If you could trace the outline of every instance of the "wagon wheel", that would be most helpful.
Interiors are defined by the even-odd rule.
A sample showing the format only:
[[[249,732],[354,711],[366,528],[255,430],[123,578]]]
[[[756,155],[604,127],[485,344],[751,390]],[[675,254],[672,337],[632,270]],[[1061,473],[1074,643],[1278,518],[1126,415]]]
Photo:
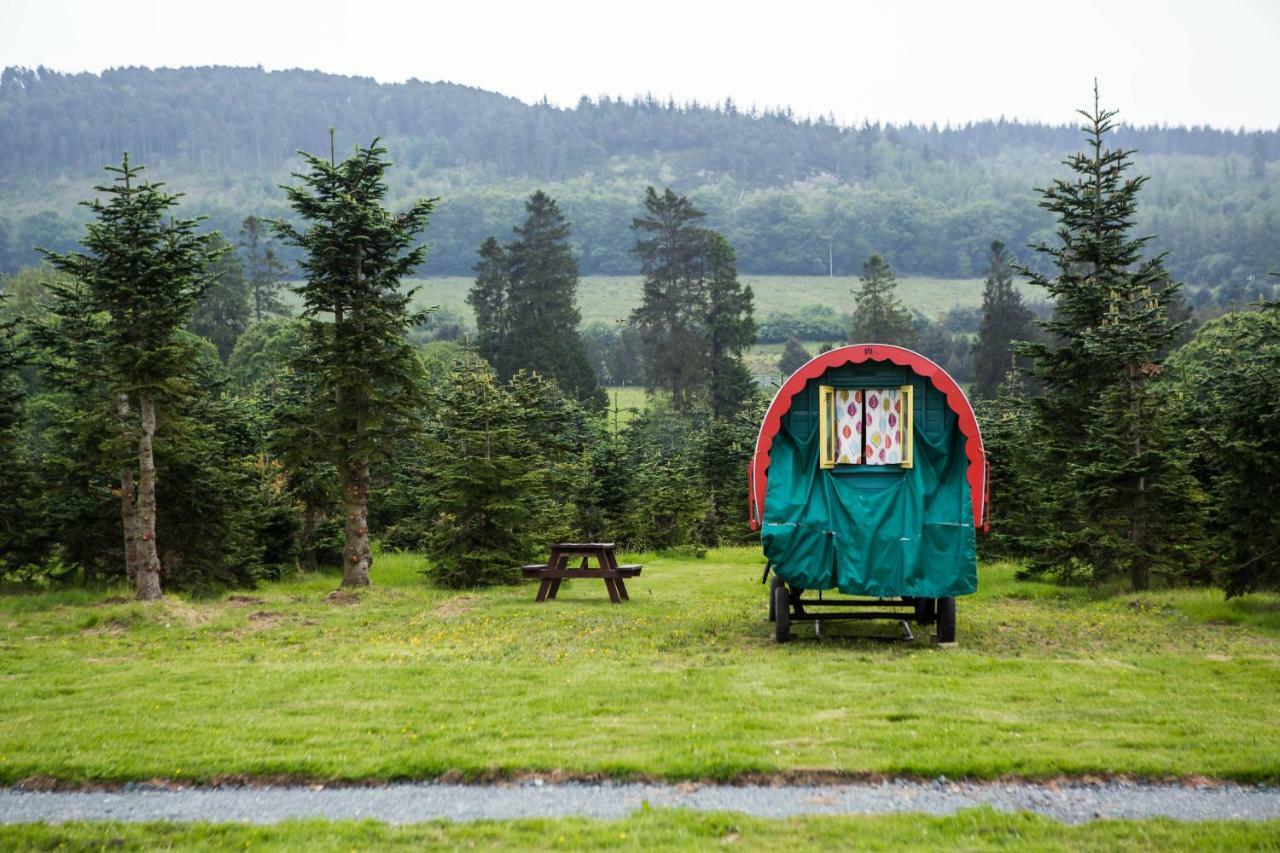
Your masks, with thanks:
[[[790,629],[790,592],[784,584],[780,583],[771,589],[771,599],[775,622],[775,640],[779,643],[784,643],[790,640],[791,636]]]
[[[779,577],[774,574],[770,581],[768,608],[768,622],[775,622],[776,618],[775,595],[775,591],[780,587],[785,588],[785,582]]]
[[[936,599],[925,597],[918,597],[913,600],[914,608],[914,619],[917,624],[927,625],[932,623],[936,620],[937,610]]]
[[[955,643],[956,613],[956,601],[954,597],[937,598],[937,642],[942,643]]]

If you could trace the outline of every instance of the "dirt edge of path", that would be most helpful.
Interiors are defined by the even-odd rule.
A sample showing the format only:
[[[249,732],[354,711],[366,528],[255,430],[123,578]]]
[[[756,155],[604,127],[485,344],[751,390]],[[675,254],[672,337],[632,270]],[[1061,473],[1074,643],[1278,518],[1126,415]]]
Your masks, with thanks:
[[[692,790],[705,786],[747,786],[772,787],[869,785],[888,783],[1000,785],[1035,785],[1051,789],[1066,786],[1098,786],[1122,783],[1145,786],[1173,786],[1191,789],[1209,789],[1236,786],[1280,786],[1280,778],[1258,779],[1232,779],[1199,775],[1161,776],[1107,773],[1042,776],[1004,775],[997,777],[957,777],[839,771],[822,769],[740,773],[726,778],[682,778],[640,774],[573,773],[565,771],[514,771],[494,768],[471,774],[453,770],[437,776],[378,778],[324,778],[293,774],[224,774],[186,779],[160,777],[138,780],[82,780],[43,775],[29,776],[9,784],[12,790],[35,792],[110,792],[139,789],[176,790],[199,788],[291,787],[318,790],[329,788],[369,788],[408,784],[496,785],[551,784],[656,784]]]

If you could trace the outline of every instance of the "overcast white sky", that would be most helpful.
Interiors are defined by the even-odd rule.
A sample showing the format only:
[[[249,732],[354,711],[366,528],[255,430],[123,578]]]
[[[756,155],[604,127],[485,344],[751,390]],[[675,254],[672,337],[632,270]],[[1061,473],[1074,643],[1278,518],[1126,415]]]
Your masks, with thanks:
[[[1280,0],[993,2],[962,0],[935,2],[773,0],[767,3],[648,0],[573,2],[559,0],[416,2],[277,2],[273,0],[113,0],[0,0],[0,64],[96,72],[113,66],[261,65],[269,69],[301,67],[394,81],[410,78],[453,81],[519,97],[571,106],[582,94],[652,94],[707,101],[732,96],[742,107],[788,104],[800,115],[834,115],[844,123],[864,120],[941,122],[1000,117],[1074,122],[1073,108],[1086,105],[1094,75],[1101,81],[1104,101],[1130,122],[1276,128],[1280,123]]]

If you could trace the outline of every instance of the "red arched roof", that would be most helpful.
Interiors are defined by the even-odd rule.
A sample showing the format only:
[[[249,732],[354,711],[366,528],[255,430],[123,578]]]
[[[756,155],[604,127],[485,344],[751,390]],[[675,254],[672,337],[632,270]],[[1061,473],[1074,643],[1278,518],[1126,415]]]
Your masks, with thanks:
[[[956,382],[938,365],[919,353],[897,346],[878,344],[855,344],[822,353],[809,361],[788,378],[771,402],[761,426],[749,468],[750,521],[753,529],[759,529],[764,509],[771,446],[795,395],[804,389],[809,381],[819,377],[829,369],[849,364],[859,364],[870,361],[886,361],[909,368],[917,375],[927,378],[944,396],[950,409],[956,413],[960,430],[966,438],[966,455],[969,461],[967,474],[973,507],[975,528],[986,529],[985,511],[987,503],[986,463],[980,429],[968,399]]]

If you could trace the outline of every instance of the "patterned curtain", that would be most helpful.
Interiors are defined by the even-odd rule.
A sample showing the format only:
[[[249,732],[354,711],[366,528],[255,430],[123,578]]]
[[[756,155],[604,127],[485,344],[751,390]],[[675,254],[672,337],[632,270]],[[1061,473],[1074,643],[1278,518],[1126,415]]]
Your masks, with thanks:
[[[865,392],[866,420],[866,464],[902,464],[902,392],[895,389],[873,389]]]
[[[836,392],[835,407],[836,446],[835,459],[838,464],[860,464],[863,460],[863,409],[864,391],[858,390],[841,389]]]

